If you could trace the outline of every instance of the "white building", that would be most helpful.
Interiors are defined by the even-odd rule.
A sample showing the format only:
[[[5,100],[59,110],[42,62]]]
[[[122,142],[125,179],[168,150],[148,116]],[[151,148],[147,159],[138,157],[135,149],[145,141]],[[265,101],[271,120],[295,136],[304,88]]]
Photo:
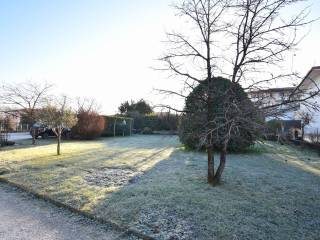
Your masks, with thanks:
[[[320,98],[320,94],[317,94],[317,95],[309,99],[310,100],[306,101],[312,104],[301,104],[300,108],[296,113],[294,118],[299,119],[301,115],[301,113],[309,113],[311,116],[311,120],[310,124],[305,127],[305,132],[306,134],[310,134],[319,132],[320,134]],[[304,93],[304,97],[309,97],[307,96],[315,95],[315,93],[319,92],[320,88],[320,66],[316,66],[311,69],[306,76],[299,85],[296,90],[301,91]],[[319,106],[318,108],[312,108],[311,105],[318,106]]]
[[[284,88],[272,88],[253,91],[250,91],[248,94],[249,98],[254,102],[259,104],[259,106],[272,106],[278,104],[280,104],[289,97],[296,88],[294,87],[286,87]],[[275,110],[270,109],[270,115],[272,116],[268,116],[267,115],[266,120],[270,120],[276,118],[282,120],[290,120],[294,119],[295,113],[297,109],[297,107],[290,107],[290,110],[285,109],[284,111],[280,111],[279,107]]]
[[[272,114],[272,108],[270,111],[270,117],[267,116],[266,120],[277,119],[286,121],[290,124],[292,124],[293,120],[302,121],[302,116],[308,113],[311,117],[311,122],[305,126],[304,130],[306,135],[316,133],[320,134],[320,94],[315,94],[320,91],[320,65],[312,68],[298,86],[294,88],[293,87],[279,88],[274,88],[252,91],[248,93],[249,98],[254,102],[259,102],[259,106],[272,106],[283,101],[288,99],[293,96],[296,98],[304,99],[313,96],[305,103],[296,103],[292,104],[288,107],[281,109],[284,111],[279,111],[279,108],[273,110],[278,114]]]

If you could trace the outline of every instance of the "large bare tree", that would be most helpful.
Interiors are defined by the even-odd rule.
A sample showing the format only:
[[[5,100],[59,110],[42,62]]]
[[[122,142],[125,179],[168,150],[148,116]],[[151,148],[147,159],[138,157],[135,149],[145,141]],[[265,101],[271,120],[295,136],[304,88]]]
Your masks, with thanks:
[[[18,115],[24,118],[31,127],[37,120],[37,112],[44,104],[47,100],[50,91],[53,85],[47,83],[23,82],[21,83],[9,84],[5,84],[1,86],[0,93],[0,103],[3,107],[2,112],[11,115]],[[35,144],[35,135],[33,131],[32,143]]]
[[[248,110],[230,118],[228,112],[231,108],[233,112],[240,107],[231,102],[226,102],[224,110],[225,112],[223,122],[220,121],[223,116],[216,116],[214,112],[214,93],[213,89],[215,77],[220,75],[227,77],[234,83],[239,84],[248,91],[259,89],[276,82],[297,83],[298,75],[292,72],[286,72],[282,70],[287,54],[296,48],[301,39],[298,31],[309,23],[306,10],[295,9],[296,13],[292,16],[286,16],[285,11],[304,0],[184,0],[174,6],[181,18],[185,19],[186,33],[174,31],[167,34],[167,51],[161,59],[165,65],[161,70],[169,71],[173,76],[183,78],[184,82],[184,91],[161,90],[161,92],[175,95],[184,98],[198,85],[203,82],[207,83],[206,93],[197,97],[206,103],[206,123],[204,127],[204,144],[207,150],[208,160],[208,183],[214,185],[219,183],[224,169],[226,158],[226,151],[230,137],[239,128],[237,118],[245,119],[247,115],[252,114],[252,108]],[[307,100],[317,95],[320,91],[314,91],[306,94],[298,89],[280,102],[261,105],[259,100],[256,104],[266,114],[273,114],[278,111],[283,111],[284,107],[290,108],[294,103],[303,103],[307,104]],[[224,128],[224,134],[217,139],[222,142],[224,147],[221,153],[218,171],[214,171],[213,139],[220,128]],[[172,106],[165,106],[171,109],[181,112],[185,111]],[[232,89],[227,92],[232,95]]]

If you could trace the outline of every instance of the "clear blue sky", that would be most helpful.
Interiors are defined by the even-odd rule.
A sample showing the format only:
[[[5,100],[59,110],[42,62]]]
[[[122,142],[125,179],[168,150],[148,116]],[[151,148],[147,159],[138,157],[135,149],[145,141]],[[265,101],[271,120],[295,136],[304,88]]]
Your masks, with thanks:
[[[56,91],[78,96],[96,97],[103,106],[103,110],[108,113],[114,113],[120,102],[131,98],[138,99],[144,96],[155,103],[161,101],[161,97],[155,95],[152,89],[156,87],[165,87],[176,84],[150,69],[153,64],[153,60],[159,56],[163,50],[161,43],[164,38],[164,31],[171,28],[174,20],[172,12],[169,6],[172,0],[65,0],[0,0],[0,82],[19,82],[27,80],[53,82],[56,86]],[[302,71],[306,71],[314,64],[320,65],[320,51],[319,47],[320,35],[320,26],[319,22],[313,25],[307,38],[301,47],[303,49],[295,58],[295,66]],[[320,0],[313,0],[312,17],[320,16]]]

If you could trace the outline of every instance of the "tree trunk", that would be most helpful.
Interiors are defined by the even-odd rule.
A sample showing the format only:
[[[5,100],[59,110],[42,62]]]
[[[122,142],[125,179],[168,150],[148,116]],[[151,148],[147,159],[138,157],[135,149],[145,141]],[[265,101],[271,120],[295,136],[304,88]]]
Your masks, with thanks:
[[[221,177],[223,172],[225,168],[226,161],[227,149],[227,145],[225,145],[222,150],[220,154],[220,161],[219,166],[216,173],[214,177],[213,185],[217,185],[220,184],[221,180]]]
[[[304,127],[303,125],[302,130],[302,135],[301,136],[303,142],[304,140],[305,130],[304,132],[305,125]]]
[[[32,131],[32,145],[35,145],[36,141],[35,138],[36,140],[35,133],[35,129],[33,126]]]
[[[208,133],[207,134],[207,145],[208,165],[208,183],[211,185],[213,185],[214,179],[214,159],[213,142],[212,135]],[[212,126],[212,120],[214,119],[213,108],[214,110],[213,104],[213,100],[211,89],[211,78],[210,80],[208,79],[208,88],[207,111],[207,127],[208,131],[210,131]]]
[[[57,138],[57,155],[61,155],[60,149],[61,141],[61,132],[59,131]]]
[[[117,119],[115,119],[114,123],[114,127],[113,131],[114,133],[114,137],[116,137],[116,125]]]
[[[213,149],[212,145],[208,145],[207,149],[208,161],[208,173],[207,180],[210,185],[212,185],[214,181],[214,160]]]

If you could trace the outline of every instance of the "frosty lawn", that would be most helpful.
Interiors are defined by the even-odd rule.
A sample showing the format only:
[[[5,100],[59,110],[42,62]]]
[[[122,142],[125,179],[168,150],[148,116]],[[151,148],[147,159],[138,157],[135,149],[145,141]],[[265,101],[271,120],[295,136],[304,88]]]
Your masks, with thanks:
[[[206,157],[204,153],[187,152],[182,149],[176,137],[166,136],[135,136],[126,138],[113,138],[87,142],[67,142],[62,145],[62,153],[60,157],[55,156],[55,144],[51,141],[39,141],[39,146],[33,147],[26,142],[16,148],[8,148],[0,152],[0,169],[4,173],[1,177],[23,185],[36,192],[45,194],[55,199],[96,215],[123,224],[132,226],[147,234],[161,239],[317,239],[320,235],[320,159],[315,152],[269,143],[259,146],[257,153],[230,155],[227,162],[223,185],[213,188],[206,184]]]

